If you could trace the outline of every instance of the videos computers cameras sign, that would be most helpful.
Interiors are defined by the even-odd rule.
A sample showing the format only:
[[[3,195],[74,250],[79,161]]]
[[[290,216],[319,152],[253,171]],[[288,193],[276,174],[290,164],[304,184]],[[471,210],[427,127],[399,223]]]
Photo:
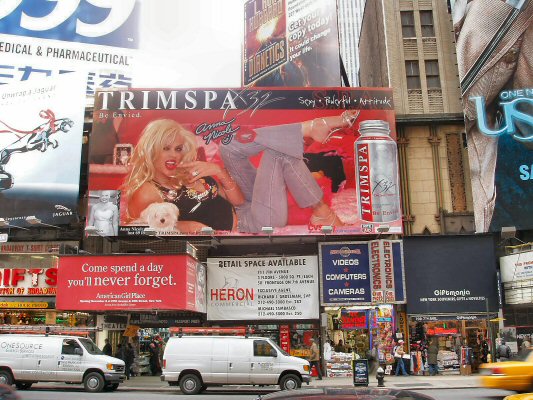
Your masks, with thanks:
[[[330,244],[321,244],[319,249],[321,276],[321,305],[378,304],[406,303],[404,270],[403,265],[403,250],[401,241],[381,240],[366,242],[349,242]]]

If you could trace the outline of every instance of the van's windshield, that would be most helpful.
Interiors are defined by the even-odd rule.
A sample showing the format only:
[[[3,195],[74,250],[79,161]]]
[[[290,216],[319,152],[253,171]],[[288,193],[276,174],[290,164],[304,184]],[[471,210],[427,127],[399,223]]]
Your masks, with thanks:
[[[269,343],[274,347],[280,352],[284,355],[289,356],[289,354],[278,346],[273,340],[269,340]]]
[[[102,355],[104,354],[96,345],[93,341],[87,338],[79,338],[79,340],[88,353],[95,355]]]

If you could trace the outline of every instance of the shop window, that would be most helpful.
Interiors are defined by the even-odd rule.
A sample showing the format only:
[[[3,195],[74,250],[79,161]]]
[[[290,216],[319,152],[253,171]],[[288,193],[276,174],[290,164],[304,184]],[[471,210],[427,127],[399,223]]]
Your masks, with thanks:
[[[411,38],[416,37],[415,27],[414,22],[414,15],[413,11],[401,11],[402,34],[404,38]]]
[[[262,340],[254,340],[254,356],[271,357],[274,355],[272,354],[277,354],[276,350],[266,341]]]
[[[418,61],[414,60],[415,61],[407,61],[405,62],[407,81],[407,89],[421,89],[420,75],[420,71]]]
[[[426,75],[427,85],[428,89],[442,88],[441,87],[439,72],[439,66],[437,60],[425,60]]]
[[[430,11],[420,11],[421,29],[422,33],[422,37],[435,37],[434,25],[433,20],[432,11],[428,10]]]
[[[81,349],[79,345],[75,340],[71,339],[65,339],[63,340],[62,349],[62,354],[69,355],[75,355],[75,349]]]

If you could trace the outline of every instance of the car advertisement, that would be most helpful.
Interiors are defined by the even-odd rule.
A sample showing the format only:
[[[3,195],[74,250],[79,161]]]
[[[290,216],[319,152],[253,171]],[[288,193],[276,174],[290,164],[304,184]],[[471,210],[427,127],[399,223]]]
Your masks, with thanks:
[[[93,310],[97,311],[114,310],[175,310],[205,312],[206,278],[206,267],[188,255],[117,255],[113,256],[61,256],[58,269],[56,307],[61,310]]]
[[[104,236],[142,236],[147,228],[159,236],[248,234],[284,235],[323,234],[323,227],[336,234],[375,234],[385,228],[391,233],[402,233],[395,124],[391,90],[371,88],[332,88],[294,89],[134,89],[126,91],[102,91],[98,93],[94,115],[94,127],[90,137],[89,168],[89,207],[88,230]]]
[[[207,320],[288,320],[317,319],[319,314],[318,285],[318,268],[316,256],[304,256],[294,257],[219,258],[208,258],[207,265]]]
[[[365,242],[355,242],[321,243],[319,248],[321,275],[322,279],[321,286],[321,305],[327,305],[379,304],[406,303],[405,289],[402,245],[402,241],[380,240]]]
[[[85,92],[84,78],[76,73],[34,82],[24,82],[0,86],[0,217],[10,224],[23,227],[39,221],[46,224],[66,224],[77,220],[80,168],[84,118]],[[65,168],[66,164],[72,168]]]

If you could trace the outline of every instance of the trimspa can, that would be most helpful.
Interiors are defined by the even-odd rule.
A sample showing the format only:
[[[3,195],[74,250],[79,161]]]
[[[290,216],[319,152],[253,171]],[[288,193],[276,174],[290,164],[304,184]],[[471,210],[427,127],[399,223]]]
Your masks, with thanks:
[[[361,122],[359,130],[360,136],[355,143],[355,151],[357,186],[357,193],[359,205],[359,213],[362,220],[370,222],[388,222],[397,220],[401,218],[401,209],[400,205],[397,152],[397,147],[395,142],[390,136],[389,122],[378,120],[368,120]]]

